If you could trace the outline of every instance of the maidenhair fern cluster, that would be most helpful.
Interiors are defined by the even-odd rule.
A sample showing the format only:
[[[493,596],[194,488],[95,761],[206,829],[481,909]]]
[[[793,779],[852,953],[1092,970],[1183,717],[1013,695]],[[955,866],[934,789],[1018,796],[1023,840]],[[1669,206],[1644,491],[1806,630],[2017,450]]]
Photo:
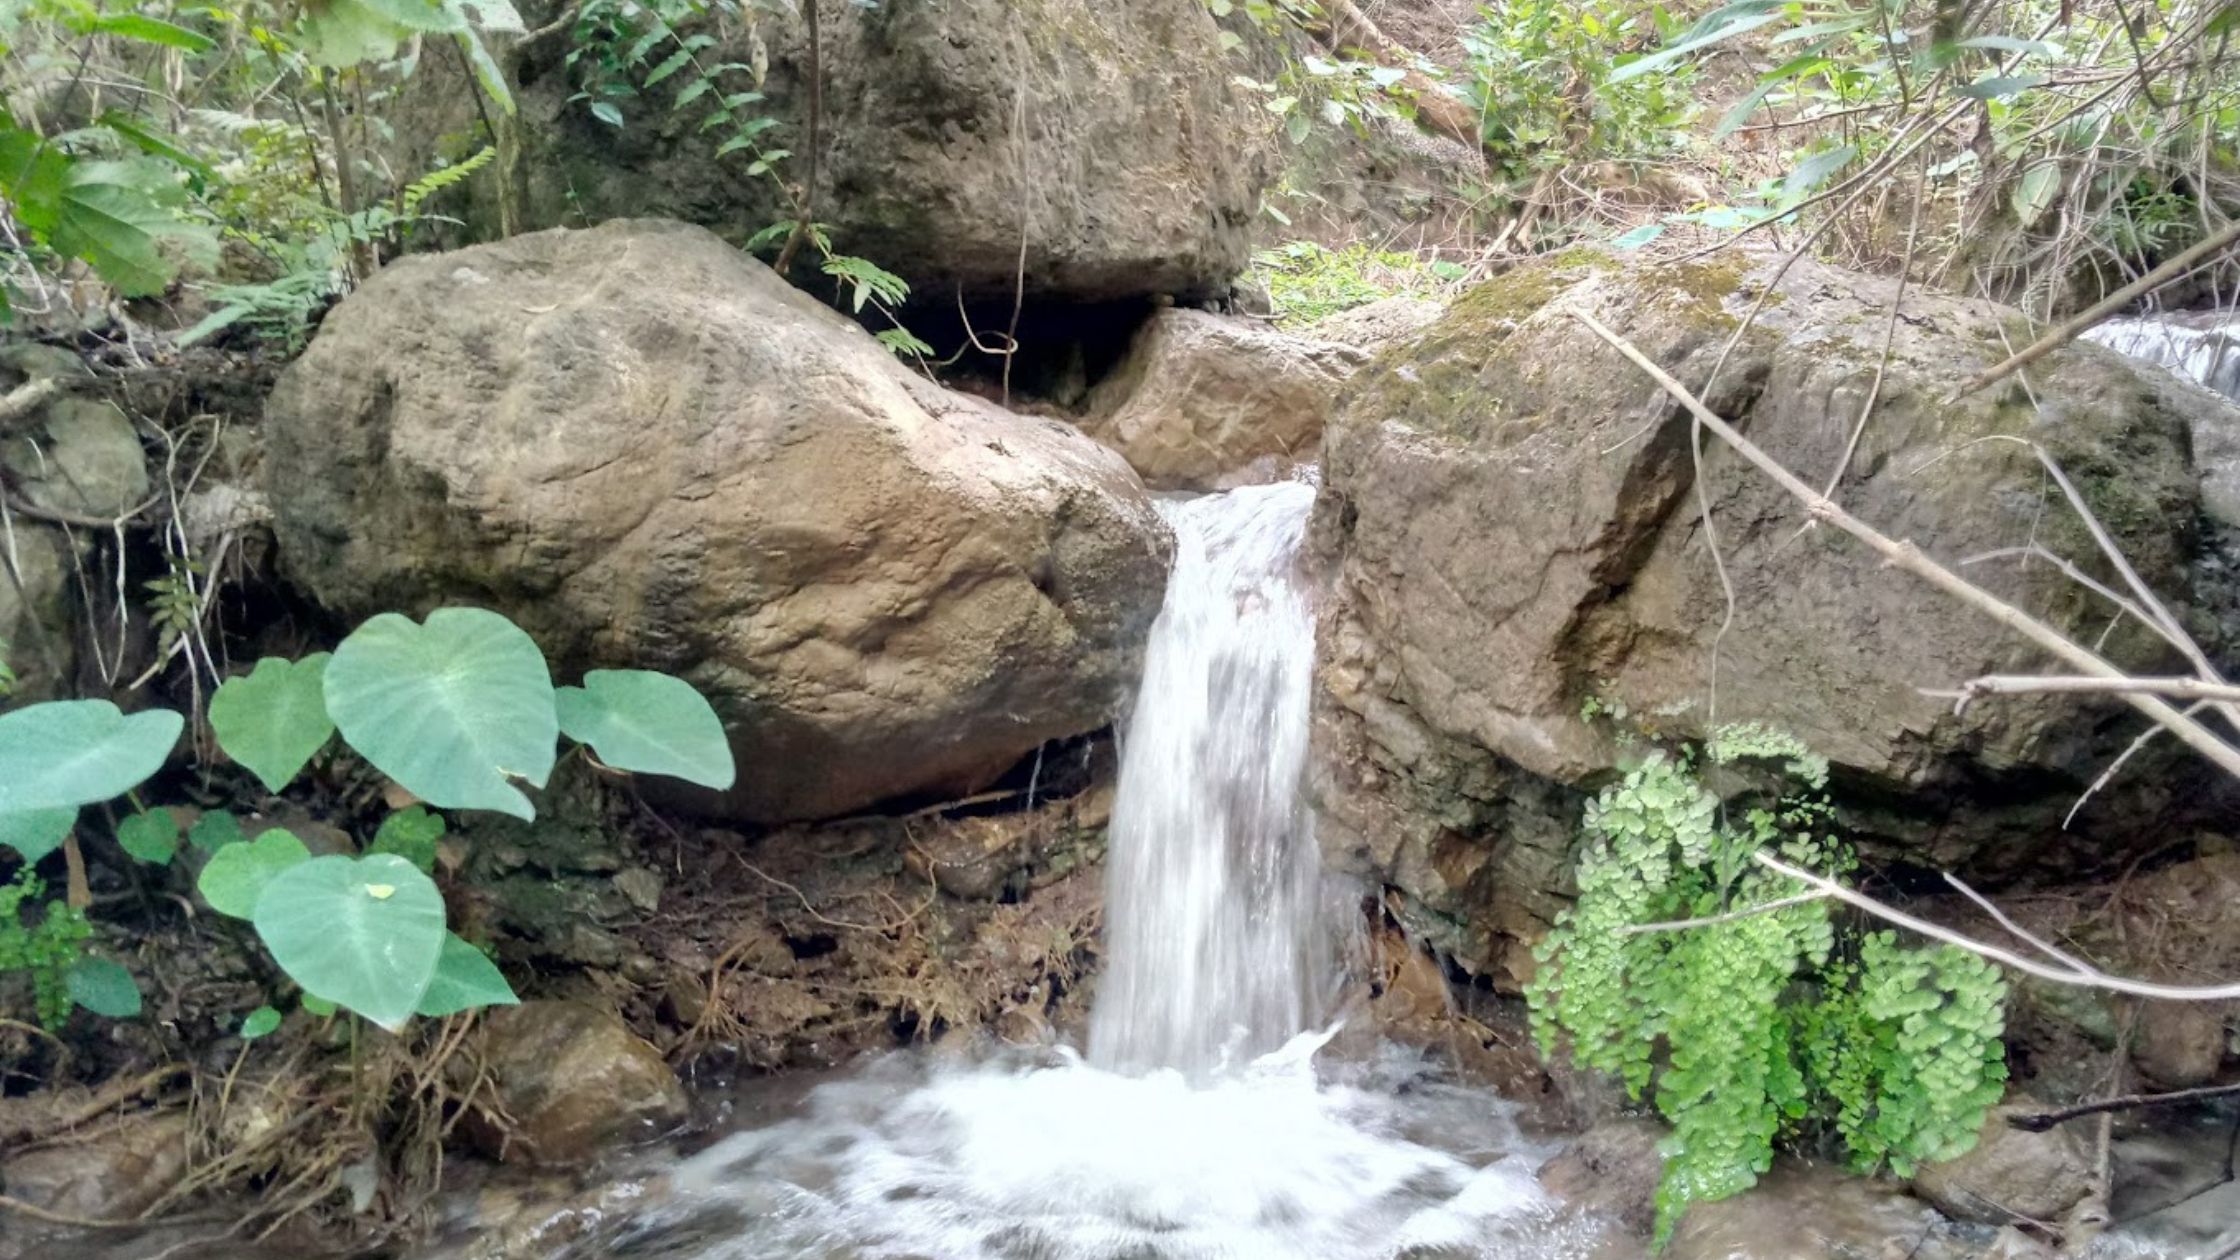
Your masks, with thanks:
[[[67,978],[93,931],[84,914],[61,900],[43,901],[44,882],[26,865],[7,884],[0,884],[0,973],[19,971],[27,973],[33,992],[34,1006],[40,1025],[51,1030],[60,1028],[73,1006]],[[37,907],[28,922],[23,908],[27,902]]]
[[[1536,1035],[1549,1054],[1567,1043],[1575,1063],[1619,1075],[1634,1098],[1650,1095],[1672,1127],[1656,1204],[1660,1245],[1689,1204],[1738,1194],[1769,1168],[1777,1142],[1814,1135],[1838,1137],[1862,1170],[1948,1159],[1967,1151],[2004,1082],[2003,980],[1989,964],[1956,948],[1904,948],[1890,932],[1839,937],[1826,901],[1754,859],[1762,851],[1835,877],[1849,870],[1848,850],[1829,830],[1825,763],[1792,738],[1750,724],[1721,729],[1701,751],[1651,752],[1588,806],[1577,873],[1579,895],[1538,949],[1541,967],[1528,988]],[[1792,782],[1792,793],[1734,816],[1701,782],[1702,764],[1773,761]]]

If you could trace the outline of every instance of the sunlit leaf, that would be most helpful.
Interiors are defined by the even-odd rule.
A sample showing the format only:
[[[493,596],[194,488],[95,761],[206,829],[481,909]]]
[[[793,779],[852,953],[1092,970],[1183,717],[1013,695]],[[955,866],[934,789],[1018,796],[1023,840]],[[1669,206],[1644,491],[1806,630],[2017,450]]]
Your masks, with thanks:
[[[518,1004],[519,999],[494,963],[480,950],[455,934],[447,934],[434,975],[416,1011],[421,1017],[440,1017],[483,1007]]]
[[[431,879],[400,856],[380,854],[354,859],[338,856],[317,857],[281,872],[266,884],[252,916],[259,935],[281,968],[305,990],[352,1010],[380,1026],[395,1032],[413,1015],[431,983],[447,936],[443,898]],[[373,896],[375,886],[389,888],[388,896]]]
[[[280,793],[329,739],[335,728],[327,712],[322,678],[330,656],[321,652],[293,662],[280,658],[261,659],[250,674],[227,679],[212,697],[207,718],[222,750],[254,773],[269,791]]]
[[[308,849],[298,837],[278,827],[265,831],[253,841],[238,841],[217,850],[201,870],[196,884],[205,901],[217,912],[234,918],[251,919],[266,886],[282,873],[311,859]]]
[[[9,814],[74,808],[115,798],[132,789],[162,768],[185,725],[182,716],[159,708],[127,715],[108,701],[63,701],[34,704],[0,716],[0,812]]]

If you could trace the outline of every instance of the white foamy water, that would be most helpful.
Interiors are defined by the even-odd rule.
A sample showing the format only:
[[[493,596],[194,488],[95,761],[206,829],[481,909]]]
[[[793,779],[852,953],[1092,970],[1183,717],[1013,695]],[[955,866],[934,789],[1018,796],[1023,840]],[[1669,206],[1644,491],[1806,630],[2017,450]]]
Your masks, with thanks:
[[[1444,1083],[1420,1058],[1392,1050],[1373,1062],[1317,1064],[1331,1032],[1315,1030],[1337,987],[1333,925],[1319,921],[1320,870],[1302,794],[1313,651],[1311,610],[1296,564],[1314,488],[1295,482],[1164,504],[1179,541],[1165,604],[1150,638],[1144,681],[1125,729],[1108,864],[1107,965],[1096,1000],[1089,1052],[1003,1053],[969,1065],[898,1053],[813,1089],[781,1120],[730,1136],[603,1201],[593,1235],[552,1254],[561,1260],[1550,1260],[1586,1256],[1593,1239],[1580,1225],[1559,1222],[1533,1171],[1551,1151],[1524,1140],[1500,1098]]]
[[[1122,743],[1123,760],[1107,855],[1106,956],[1090,1037],[1090,1062],[1123,1073],[1170,1067],[1201,1078],[1225,1062],[1239,1062],[1271,1051],[1318,1018],[1332,970],[1328,932],[1315,921],[1321,872],[1301,787],[1307,749],[1314,624],[1296,563],[1315,489],[1294,481],[1162,504],[1177,537],[1174,570],[1147,649],[1144,677]]]
[[[2240,402],[2240,315],[2149,315],[2144,317],[2112,319],[2086,331],[2082,336],[2132,356],[2154,362]]]

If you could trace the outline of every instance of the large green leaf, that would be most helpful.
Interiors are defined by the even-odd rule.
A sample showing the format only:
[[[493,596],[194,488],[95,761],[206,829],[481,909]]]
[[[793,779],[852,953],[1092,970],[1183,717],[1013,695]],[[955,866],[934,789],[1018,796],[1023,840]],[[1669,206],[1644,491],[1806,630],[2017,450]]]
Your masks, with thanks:
[[[434,975],[415,1013],[434,1018],[483,1007],[518,1004],[519,999],[492,961],[480,950],[455,934],[447,934]]]
[[[73,808],[114,798],[134,788],[161,769],[183,728],[183,717],[169,710],[149,710],[127,716],[107,701],[60,701],[32,705],[0,716],[0,814]]]
[[[62,845],[75,822],[78,811],[75,807],[0,814],[0,843],[16,850],[26,863],[36,863]]]
[[[232,918],[251,919],[266,886],[280,874],[311,859],[307,846],[293,834],[279,828],[271,828],[252,841],[236,841],[219,848],[206,863],[197,879],[197,888],[213,909]]]
[[[432,880],[400,856],[380,854],[354,859],[337,855],[311,859],[276,875],[265,886],[252,917],[260,937],[281,967],[304,990],[352,1010],[386,1029],[397,1031],[415,1013],[434,976],[448,934],[442,897]]]
[[[685,681],[657,672],[632,670],[588,672],[581,688],[559,688],[556,699],[561,732],[592,747],[600,761],[613,768],[632,772],[668,775],[717,790],[729,789],[735,780],[735,765],[724,728],[706,699]]]
[[[321,652],[292,663],[279,657],[260,660],[249,675],[228,679],[211,698],[208,718],[220,746],[235,760],[255,773],[268,790],[277,793],[284,789],[328,740],[335,728],[327,712],[322,679],[330,655]]]
[[[173,278],[177,267],[159,248],[159,238],[177,238],[199,255],[212,256],[215,239],[207,227],[184,219],[185,197],[169,164],[154,159],[138,158],[126,160],[72,160],[47,214],[50,224],[40,232],[53,250],[88,262],[103,280],[127,297],[160,294]]]
[[[518,778],[543,787],[554,764],[558,726],[549,671],[541,652],[527,634],[498,613],[456,607],[434,611],[423,626],[395,613],[372,617],[337,648],[325,671],[327,710],[346,741],[376,767],[414,795],[438,807],[491,809],[528,820],[534,817],[533,805],[509,780]]]

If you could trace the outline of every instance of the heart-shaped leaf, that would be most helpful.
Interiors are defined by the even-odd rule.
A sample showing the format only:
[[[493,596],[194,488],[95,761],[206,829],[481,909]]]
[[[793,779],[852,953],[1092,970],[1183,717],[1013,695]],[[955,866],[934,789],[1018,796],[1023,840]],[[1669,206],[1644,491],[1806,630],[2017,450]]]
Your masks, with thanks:
[[[252,1041],[269,1034],[277,1029],[281,1022],[281,1015],[273,1006],[265,1005],[257,1008],[244,1017],[240,1029],[240,1035],[244,1041]]]
[[[317,857],[284,870],[266,883],[252,918],[258,933],[282,969],[306,991],[350,1009],[389,1031],[398,1031],[416,1011],[433,978],[447,935],[443,898],[433,881],[404,859],[389,853],[354,859],[340,856]]]
[[[416,1014],[428,1017],[441,1017],[481,1007],[518,1004],[519,999],[492,961],[480,950],[455,934],[447,934],[433,979],[421,999]]]
[[[215,853],[227,845],[244,840],[245,834],[237,816],[226,810],[205,811],[188,831],[188,842],[196,848],[207,853]]]
[[[432,873],[436,860],[438,843],[445,833],[445,819],[415,804],[394,812],[384,820],[367,852],[391,853],[404,857],[424,872]]]
[[[117,840],[126,853],[139,861],[166,866],[174,859],[178,848],[180,831],[177,821],[169,811],[158,809],[133,814],[120,822],[117,829]]]
[[[58,701],[32,705],[0,716],[0,814],[73,808],[112,799],[132,789],[161,769],[183,728],[183,718],[175,712],[154,709],[127,716],[107,701]]]
[[[94,957],[85,957],[78,960],[66,975],[67,992],[75,1003],[98,1015],[116,1019],[132,1018],[142,1011],[141,995],[130,973],[121,965],[111,960]]]
[[[329,739],[335,729],[327,711],[322,680],[330,655],[321,652],[295,662],[279,658],[261,659],[249,675],[229,679],[212,695],[208,719],[220,746],[235,760],[253,772],[270,792],[280,793]]]
[[[729,789],[735,780],[735,765],[724,728],[706,699],[682,679],[651,671],[627,670],[588,672],[581,688],[559,688],[556,700],[561,732],[591,747],[602,763],[623,771],[668,775],[717,790]]]
[[[16,850],[26,863],[35,863],[62,845],[75,822],[79,810],[73,807],[0,814],[0,843]]]
[[[372,617],[338,647],[326,669],[325,692],[329,714],[349,744],[415,796],[440,807],[490,809],[528,820],[534,817],[533,805],[510,781],[515,777],[543,787],[554,763],[558,727],[549,670],[537,645],[508,619],[483,609],[437,609],[422,625],[396,613]]]
[[[217,850],[204,866],[197,880],[198,890],[214,910],[233,918],[251,919],[266,886],[280,874],[311,859],[309,851],[299,838],[277,827],[260,834],[255,841],[234,841]]]

